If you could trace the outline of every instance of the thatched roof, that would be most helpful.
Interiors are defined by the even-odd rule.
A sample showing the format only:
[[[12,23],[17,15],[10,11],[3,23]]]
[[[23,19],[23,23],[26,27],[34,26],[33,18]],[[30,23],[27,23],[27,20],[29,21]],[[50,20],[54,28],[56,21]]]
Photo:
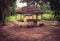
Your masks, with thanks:
[[[43,11],[40,10],[36,8],[31,6],[30,7],[28,6],[24,6],[26,7],[22,7],[21,9],[16,10],[16,13],[23,14],[43,14]]]

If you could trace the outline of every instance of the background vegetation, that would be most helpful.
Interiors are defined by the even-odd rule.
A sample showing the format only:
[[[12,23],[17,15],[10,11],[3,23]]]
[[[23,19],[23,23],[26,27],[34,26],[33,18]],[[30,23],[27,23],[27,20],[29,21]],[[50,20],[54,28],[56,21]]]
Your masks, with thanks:
[[[21,0],[22,3],[26,2],[27,3],[27,5],[34,5],[35,7],[38,8],[44,11],[46,14],[52,14],[47,16],[49,16],[49,19],[53,18],[53,16],[54,16],[55,19],[59,22],[60,21],[60,0]],[[0,9],[1,9],[1,13],[0,13],[0,23],[2,27],[5,24],[5,20],[6,20],[7,16],[9,20],[9,17],[11,17],[13,15],[12,20],[15,15],[14,14],[16,14],[14,12],[15,11],[16,5],[15,5],[16,3],[15,2],[16,2],[16,0],[0,0],[1,6],[0,6],[1,8]],[[50,18],[50,16],[52,17]],[[48,19],[48,17],[46,19]],[[52,15],[53,14],[53,16]],[[43,15],[44,16],[44,15]],[[44,17],[45,18],[45,17]]]

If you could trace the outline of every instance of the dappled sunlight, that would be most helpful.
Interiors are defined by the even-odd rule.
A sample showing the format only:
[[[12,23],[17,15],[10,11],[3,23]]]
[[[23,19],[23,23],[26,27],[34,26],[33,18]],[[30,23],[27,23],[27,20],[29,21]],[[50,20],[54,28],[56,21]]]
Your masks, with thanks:
[[[7,17],[7,20],[12,22],[20,19],[23,19],[25,17],[22,15],[18,14],[16,15],[15,15]],[[23,17],[22,18],[22,16],[23,16]]]
[[[36,19],[36,15],[29,16],[25,16],[20,14],[15,14],[17,15],[10,16],[8,17],[8,21],[13,21],[17,20],[22,19],[25,21],[28,19]],[[44,14],[42,15],[43,19],[54,19],[54,15],[50,14]],[[38,15],[38,19],[42,20],[41,19],[41,15]]]
[[[39,19],[41,20],[41,15],[39,15],[38,18]]]
[[[54,19],[54,15],[50,14],[44,14],[42,15],[44,20],[44,18],[47,19]]]

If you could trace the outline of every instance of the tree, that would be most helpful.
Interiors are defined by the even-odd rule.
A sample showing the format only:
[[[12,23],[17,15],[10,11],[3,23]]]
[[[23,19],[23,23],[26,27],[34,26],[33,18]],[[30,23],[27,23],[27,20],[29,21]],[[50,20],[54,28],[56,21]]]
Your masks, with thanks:
[[[54,16],[56,20],[60,21],[60,16],[59,18],[60,14],[60,0],[42,0],[43,2],[43,3],[47,4],[45,3],[50,2],[50,7],[53,12]],[[37,0],[37,2],[38,2],[38,1]],[[40,3],[39,2],[39,4],[40,4]]]
[[[60,1],[58,0],[49,0],[50,2],[51,9],[54,11],[55,18],[59,21],[60,21],[59,14],[60,16],[60,11],[59,13],[60,9],[60,2],[59,4]]]
[[[0,17],[1,15],[0,19],[1,17],[0,22],[1,22],[0,25],[1,26],[5,25],[5,20],[9,12],[9,7],[14,5],[14,4],[16,0],[0,0],[0,11],[1,9]]]
[[[29,6],[34,5],[36,8],[40,0],[22,0],[19,2],[24,2],[22,3],[26,2],[28,6],[31,5]]]

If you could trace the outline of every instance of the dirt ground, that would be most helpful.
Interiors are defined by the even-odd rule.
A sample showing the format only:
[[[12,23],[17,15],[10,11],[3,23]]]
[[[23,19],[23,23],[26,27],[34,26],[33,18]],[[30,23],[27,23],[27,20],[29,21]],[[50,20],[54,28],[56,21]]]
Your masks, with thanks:
[[[22,28],[13,24],[5,26],[4,25],[1,29],[0,27],[0,41],[60,41],[60,30],[58,26],[49,26],[45,25],[47,26],[37,27],[29,27],[31,28],[27,27]]]

